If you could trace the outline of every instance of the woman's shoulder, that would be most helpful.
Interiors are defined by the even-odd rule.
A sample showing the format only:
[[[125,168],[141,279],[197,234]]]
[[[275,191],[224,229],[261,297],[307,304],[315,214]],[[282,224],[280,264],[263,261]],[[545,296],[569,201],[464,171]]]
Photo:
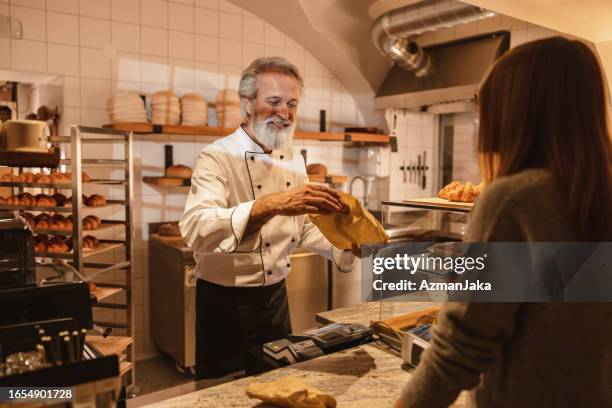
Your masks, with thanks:
[[[500,205],[507,204],[516,200],[530,197],[535,198],[542,195],[546,197],[550,194],[550,189],[554,187],[554,181],[551,173],[545,169],[530,169],[508,176],[500,177],[487,186],[477,200],[478,207],[493,208],[499,208]]]
[[[522,213],[526,211],[530,214],[529,218],[536,217],[538,213],[544,214],[550,212],[560,201],[557,189],[552,174],[546,169],[530,169],[508,176],[501,177],[487,186],[478,198],[472,212],[470,234],[471,238],[478,240],[488,239],[496,231],[501,228],[511,233],[509,238],[517,238],[520,231],[514,231],[523,222],[517,222],[517,218],[525,219]]]

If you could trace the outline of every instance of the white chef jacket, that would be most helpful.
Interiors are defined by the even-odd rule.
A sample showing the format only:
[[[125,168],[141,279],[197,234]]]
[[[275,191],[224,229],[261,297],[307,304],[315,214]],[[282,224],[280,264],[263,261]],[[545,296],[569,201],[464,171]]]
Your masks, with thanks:
[[[305,215],[295,216],[275,216],[263,225],[259,231],[248,236],[244,235],[254,201],[261,196],[294,188],[308,182],[304,159],[300,153],[288,148],[267,153],[240,127],[231,135],[217,140],[203,149],[200,154],[191,180],[192,184],[179,225],[186,244],[194,250],[197,277],[213,283],[225,286],[262,286],[274,284],[284,279],[290,271],[290,254],[298,246],[307,248],[334,261],[341,270],[351,270],[356,258],[351,252],[334,249],[331,244]]]

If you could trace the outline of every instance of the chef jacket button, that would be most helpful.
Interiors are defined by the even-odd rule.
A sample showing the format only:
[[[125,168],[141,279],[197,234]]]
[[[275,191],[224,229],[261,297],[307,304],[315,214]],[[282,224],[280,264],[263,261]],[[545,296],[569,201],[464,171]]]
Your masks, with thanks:
[[[291,267],[290,263],[287,263],[286,267],[287,265],[287,268],[290,268]]]
[[[268,270],[267,273],[268,275],[272,275],[272,271],[270,270]]]
[[[265,244],[266,247],[270,247],[270,243],[268,242],[266,243]]]
[[[292,183],[288,181],[286,184],[288,188],[291,184]]]
[[[261,185],[257,185],[257,188],[260,189],[263,187]]]
[[[280,155],[280,159],[283,160],[284,158],[284,156],[282,155]]]
[[[295,238],[293,238],[292,237],[291,242],[295,242]]]
[[[254,161],[256,159],[254,158],[256,157],[252,156],[250,157],[251,161]]]

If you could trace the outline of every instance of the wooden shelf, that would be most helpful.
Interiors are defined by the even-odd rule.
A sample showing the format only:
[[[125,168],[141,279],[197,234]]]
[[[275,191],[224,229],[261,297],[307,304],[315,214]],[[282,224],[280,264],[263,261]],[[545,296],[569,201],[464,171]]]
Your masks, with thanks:
[[[159,186],[191,186],[191,179],[183,178],[156,177],[154,176],[144,176],[143,181],[148,184]]]
[[[320,183],[335,184],[342,184],[347,182],[348,181],[348,177],[343,175],[308,175],[309,181],[312,182]]]
[[[33,230],[34,234],[46,235],[50,235],[71,236],[72,234],[72,230],[48,230],[36,228]],[[115,227],[123,224],[117,223],[108,223],[102,222],[98,228],[94,229],[82,230],[84,235],[89,235],[98,231],[107,229]]]
[[[104,299],[114,295],[126,289],[123,286],[100,283],[95,283],[96,287],[93,293],[96,297],[99,302]]]
[[[105,252],[109,251],[114,249],[123,247],[125,245],[122,243],[105,243],[101,242],[96,248],[83,248],[83,254],[82,256],[84,259]],[[35,255],[38,258],[48,258],[53,259],[57,258],[66,259],[72,259],[73,255],[72,251],[67,252],[53,253],[46,253],[36,252]]]
[[[133,363],[126,361],[120,361],[119,366],[120,376],[122,376],[131,370],[133,366]]]
[[[126,131],[131,131],[136,134],[149,134],[153,133],[164,134],[197,135],[205,136],[222,137],[226,136],[232,133],[235,129],[218,127],[200,126],[170,125],[153,125],[149,123],[116,123],[104,125],[105,128]],[[343,133],[339,132],[320,132],[302,131],[296,130],[294,138],[298,140],[340,141],[343,142],[376,144],[388,144],[391,136],[382,134],[347,132]]]
[[[123,353],[133,342],[133,337],[117,336],[110,336],[106,337],[95,335],[87,335],[85,341],[91,345],[101,353],[105,356],[112,355],[119,355]]]

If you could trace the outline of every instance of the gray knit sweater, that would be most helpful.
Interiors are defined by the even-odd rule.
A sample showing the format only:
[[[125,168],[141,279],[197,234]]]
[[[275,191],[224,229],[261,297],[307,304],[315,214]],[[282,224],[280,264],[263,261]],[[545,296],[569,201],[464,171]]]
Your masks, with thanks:
[[[402,393],[404,407],[444,407],[453,403],[462,389],[472,389],[472,401],[479,407],[595,407],[612,406],[612,304],[608,303],[446,303],[443,308],[433,334],[432,342]],[[515,241],[576,241],[576,237],[565,213],[561,197],[550,174],[546,171],[533,169],[499,179],[489,185],[474,207],[466,239],[471,242],[498,241],[506,242]]]

